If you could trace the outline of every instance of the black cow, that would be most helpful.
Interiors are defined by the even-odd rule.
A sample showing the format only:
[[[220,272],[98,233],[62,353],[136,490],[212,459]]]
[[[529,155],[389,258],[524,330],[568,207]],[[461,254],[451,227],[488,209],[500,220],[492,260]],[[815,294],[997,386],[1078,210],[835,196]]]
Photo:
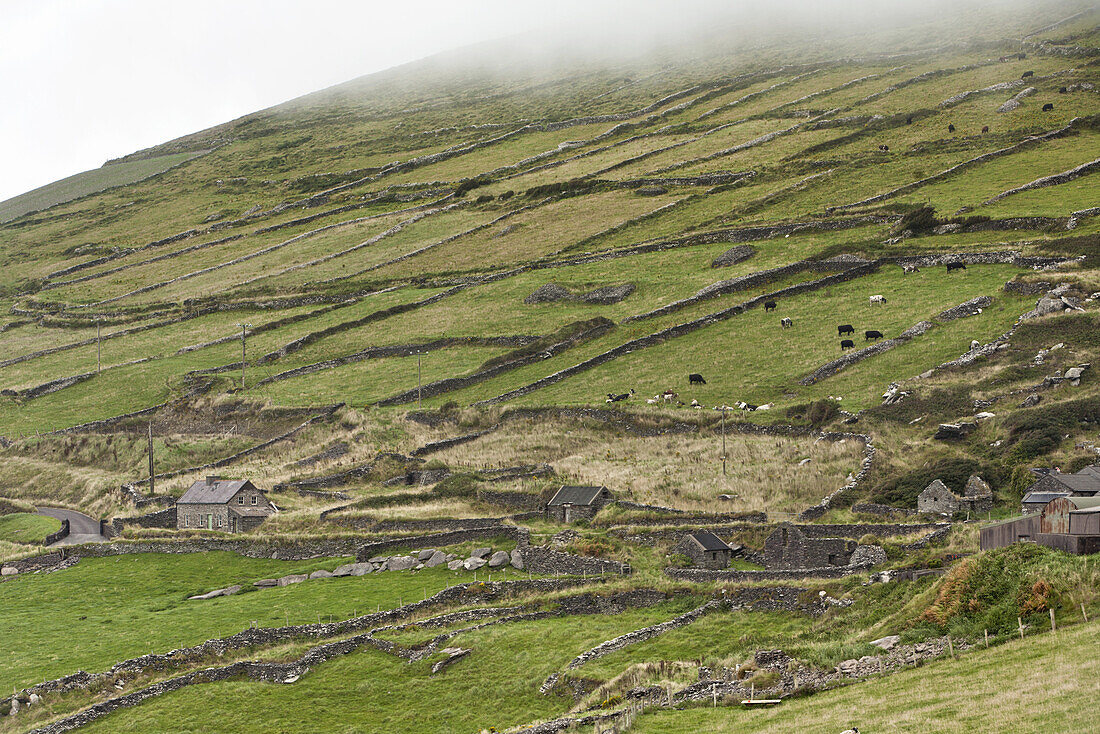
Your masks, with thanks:
[[[765,312],[775,310],[777,307],[777,301],[766,301],[764,304]]]
[[[1058,93],[1063,94],[1067,93],[1068,92],[1067,87],[1063,86],[1058,89]]]
[[[854,348],[854,341],[850,339],[843,339],[840,344],[842,350]]]
[[[695,373],[691,373],[689,376],[689,385],[700,384],[707,384],[706,381],[701,374]]]
[[[955,270],[966,270],[966,266],[965,263],[959,262],[952,262],[946,264],[946,268],[948,273],[949,273]]]
[[[1024,72],[1021,77],[1021,79],[1025,79],[1034,76],[1034,71],[1028,71]]]
[[[1042,106],[1042,111],[1046,112],[1047,111],[1053,111],[1055,106],[1051,103],[1047,103]]]
[[[949,124],[948,128],[948,132],[951,133],[951,132],[955,132],[955,127],[953,124]]]
[[[907,125],[911,125],[913,120],[914,119],[910,116],[911,117],[907,117],[906,122]]]
[[[989,132],[989,126],[987,125],[982,127],[981,131],[983,134]]]
[[[879,331],[875,330],[866,330],[865,333],[865,340],[875,340],[883,338],[884,335]]]
[[[838,336],[842,336],[846,334],[854,334],[854,329],[852,325],[838,325]]]
[[[629,393],[627,393],[616,395],[608,393],[606,402],[609,403],[619,402],[627,400],[630,396],[634,394],[634,390],[632,388]]]

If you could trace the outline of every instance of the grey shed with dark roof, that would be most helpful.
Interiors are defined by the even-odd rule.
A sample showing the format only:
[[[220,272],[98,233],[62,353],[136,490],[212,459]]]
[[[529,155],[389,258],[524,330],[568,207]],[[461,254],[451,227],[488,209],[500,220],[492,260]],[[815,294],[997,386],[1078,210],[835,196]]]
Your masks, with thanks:
[[[563,485],[555,494],[547,504],[545,510],[548,518],[555,519],[561,522],[568,523],[581,519],[591,519],[599,510],[613,499],[610,491],[605,486],[585,486]]]
[[[696,567],[711,569],[722,569],[728,567],[734,551],[731,547],[714,534],[708,531],[695,531],[684,535],[673,550],[690,558]]]

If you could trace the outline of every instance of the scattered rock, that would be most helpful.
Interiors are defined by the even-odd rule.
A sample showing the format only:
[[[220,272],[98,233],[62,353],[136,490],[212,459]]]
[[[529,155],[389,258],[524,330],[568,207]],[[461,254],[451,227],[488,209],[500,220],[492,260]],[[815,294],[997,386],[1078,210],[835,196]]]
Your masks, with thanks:
[[[619,285],[601,287],[588,292],[579,297],[582,302],[595,304],[608,305],[617,303],[625,299],[635,291],[636,287],[632,282]]]
[[[900,642],[900,635],[890,635],[870,642],[869,644],[880,648],[887,651],[891,649]]]
[[[309,579],[330,578],[334,574],[326,570],[321,569],[313,572],[309,574]]]
[[[976,413],[975,418],[977,420],[986,420],[995,417],[994,413],[986,411]]]
[[[510,562],[510,554],[505,551],[496,551],[488,561],[488,566],[491,568],[498,568],[507,564]]]
[[[350,575],[354,577],[362,576],[372,572],[375,570],[373,565],[369,561],[360,563],[352,564],[352,569]]]
[[[431,558],[437,551],[434,549],[425,549],[419,551],[416,556],[418,561],[424,562]]]
[[[292,574],[279,578],[276,584],[280,587],[284,587],[293,584],[300,583],[308,579],[307,574]]]
[[[436,549],[423,563],[425,567],[430,568],[438,566],[447,562],[446,554]]]
[[[547,283],[537,289],[523,300],[525,303],[531,305],[535,304],[553,302],[573,299],[572,293],[563,287],[552,283]]]
[[[19,573],[17,568],[10,566],[6,566],[1,568],[0,569],[0,576],[13,576]]]
[[[465,560],[462,564],[462,566],[465,570],[470,571],[476,570],[486,565],[486,561],[481,558],[472,557]]]
[[[448,561],[447,566],[448,570],[456,571],[464,567],[464,560],[455,559],[455,560]]]
[[[750,245],[737,245],[713,260],[711,264],[712,267],[721,267],[734,265],[744,261],[750,258],[756,254],[756,249]]]
[[[1028,396],[1021,404],[1021,407],[1033,407],[1041,402],[1041,396],[1033,393]]]
[[[345,564],[337,567],[332,573],[332,577],[344,577],[351,576],[354,568],[355,564]]]
[[[492,553],[492,549],[489,547],[481,547],[475,549],[471,552],[470,557],[473,558],[483,559],[488,556]]]
[[[640,196],[650,196],[648,197],[664,195],[668,193],[668,189],[660,186],[649,186],[647,187],[641,187],[635,190],[635,193]]]
[[[520,570],[525,569],[521,550],[517,548],[511,551],[510,556],[510,562],[513,568]]]
[[[253,585],[260,588],[274,587],[279,585],[277,579],[271,578],[265,578],[253,582]]]
[[[963,438],[970,433],[976,428],[976,424],[969,422],[962,422],[954,424],[940,424],[933,438],[941,440],[947,440]]]
[[[396,556],[390,558],[385,565],[386,569],[392,571],[400,571],[409,570],[415,567],[419,563],[414,556]]]

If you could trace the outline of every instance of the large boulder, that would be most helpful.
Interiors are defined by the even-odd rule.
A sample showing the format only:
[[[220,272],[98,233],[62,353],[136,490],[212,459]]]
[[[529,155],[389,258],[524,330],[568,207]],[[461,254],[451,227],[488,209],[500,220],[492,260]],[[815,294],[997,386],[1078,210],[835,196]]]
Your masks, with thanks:
[[[189,597],[189,600],[204,600],[224,596],[233,595],[240,591],[241,587],[240,585],[235,585],[230,587],[214,590],[200,595],[196,595]]]
[[[755,248],[750,245],[737,245],[713,260],[710,267],[721,267],[733,265],[744,261],[752,257],[756,252]]]
[[[435,550],[423,563],[425,567],[430,568],[446,563],[447,559],[445,554],[441,551]]]
[[[474,549],[471,553],[469,557],[474,558],[483,559],[490,555],[493,550],[489,547],[482,547]]]
[[[890,635],[870,642],[869,644],[880,648],[887,651],[891,649],[900,642],[900,635]]]
[[[563,287],[552,283],[547,283],[537,289],[523,300],[528,305],[568,300],[572,300],[574,297],[572,293]]]
[[[447,562],[447,568],[452,571],[456,571],[464,567],[464,561],[460,559],[455,559]]]
[[[881,546],[873,545],[860,545],[855,550],[850,558],[849,564],[853,566],[871,567],[886,562],[887,558],[886,552]]]
[[[409,570],[415,567],[419,562],[415,556],[396,556],[390,558],[386,564],[386,569],[392,571],[400,571]]]
[[[523,555],[520,549],[516,548],[511,551],[510,556],[510,562],[513,568],[520,570],[524,569]]]
[[[333,573],[323,569],[319,569],[309,574],[309,579],[329,578],[333,576]]]
[[[278,579],[270,578],[265,578],[253,582],[253,585],[260,588],[274,587],[279,585],[278,583]]]
[[[416,555],[418,561],[422,562],[426,561],[432,557],[437,551],[433,549],[424,549],[419,551]]]
[[[356,577],[365,575],[374,571],[374,565],[369,562],[364,562],[350,565],[352,566],[350,575]]]
[[[498,568],[507,564],[510,562],[510,554],[505,551],[496,551],[488,561],[488,566],[491,568]]]
[[[472,557],[467,559],[463,563],[463,568],[468,571],[473,571],[485,566],[487,562],[483,558]]]
[[[342,564],[332,571],[332,577],[344,577],[351,576],[354,568],[355,564]]]
[[[284,587],[293,584],[300,583],[308,579],[307,574],[292,574],[279,578],[276,584],[280,587]]]
[[[19,572],[17,568],[10,566],[6,566],[0,569],[0,576],[13,576],[18,574]]]

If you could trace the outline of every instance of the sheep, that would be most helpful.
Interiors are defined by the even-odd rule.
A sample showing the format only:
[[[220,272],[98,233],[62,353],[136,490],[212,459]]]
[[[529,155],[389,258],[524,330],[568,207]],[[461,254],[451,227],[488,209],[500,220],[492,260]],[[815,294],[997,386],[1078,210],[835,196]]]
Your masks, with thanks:
[[[977,340],[972,340],[970,346],[970,350],[973,351],[977,349],[981,346],[980,342]]]
[[[781,319],[781,324],[782,328],[791,328],[793,325],[793,321],[789,317],[785,317]]]
[[[872,305],[876,303],[887,304],[887,299],[882,295],[871,295],[869,298],[869,304]]]

